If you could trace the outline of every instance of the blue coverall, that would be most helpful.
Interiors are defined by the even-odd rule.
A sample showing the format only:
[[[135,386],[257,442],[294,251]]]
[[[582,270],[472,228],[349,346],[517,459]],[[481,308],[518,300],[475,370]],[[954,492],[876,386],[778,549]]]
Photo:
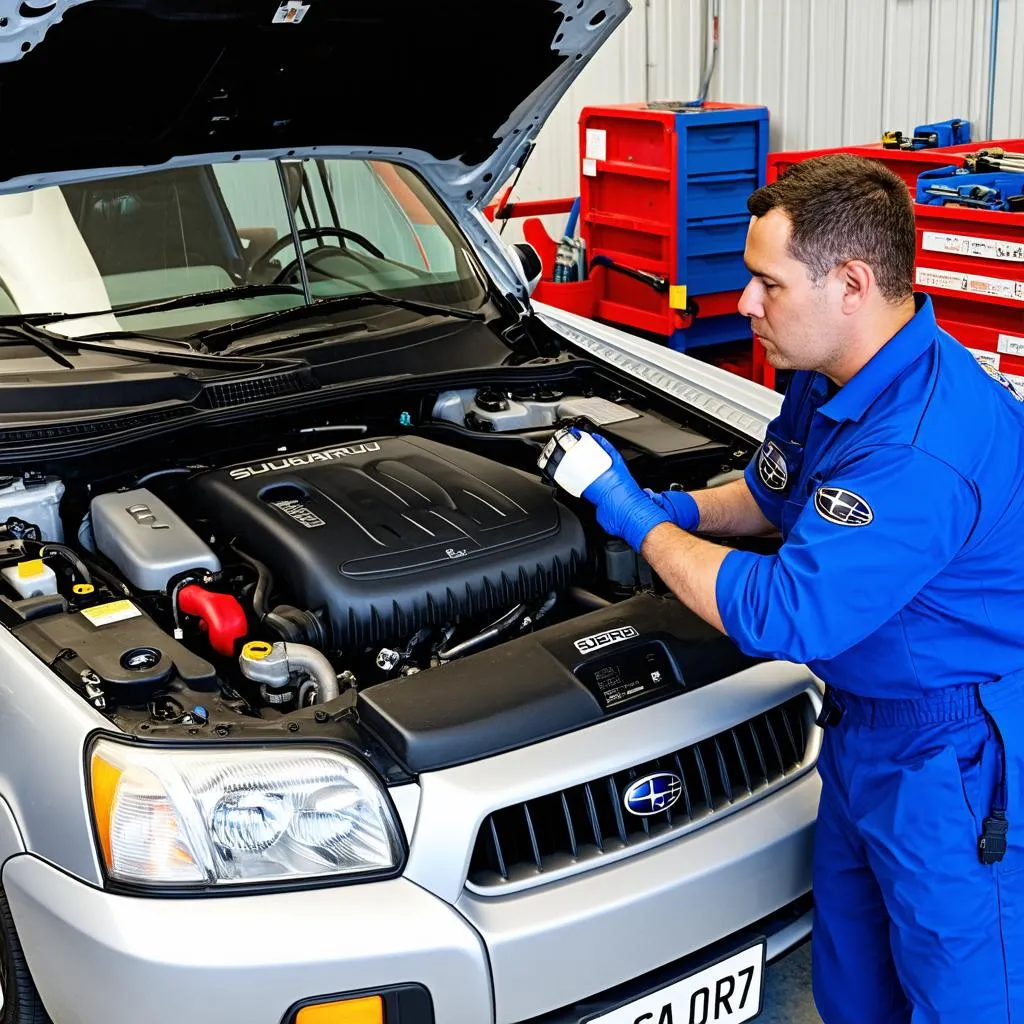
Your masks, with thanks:
[[[807,663],[828,685],[825,738],[819,765],[823,786],[816,835],[814,878],[816,912],[812,944],[815,1001],[826,1024],[1004,1024],[1024,1024],[1024,403],[1006,378],[981,367],[967,350],[937,327],[930,299],[918,295],[916,316],[840,390],[818,372],[796,372],[778,416],[745,475],[761,511],[781,532],[784,543],[772,557],[736,550],[726,557],[716,581],[718,607],[727,632],[747,653]],[[1003,822],[1007,849],[997,860]]]

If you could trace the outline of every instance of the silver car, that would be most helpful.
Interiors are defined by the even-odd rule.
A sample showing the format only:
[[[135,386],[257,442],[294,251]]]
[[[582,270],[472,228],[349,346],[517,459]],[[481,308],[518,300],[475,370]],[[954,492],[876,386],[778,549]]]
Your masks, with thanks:
[[[590,507],[545,483],[536,460],[554,431],[568,423],[600,429],[651,488],[708,486],[735,477],[755,455],[780,396],[681,354],[530,300],[537,254],[503,242],[480,210],[525,158],[546,114],[628,9],[625,0],[412,3],[369,0],[59,0],[0,18],[0,80],[5,136],[0,161],[0,975],[4,1024],[224,1024],[680,1024],[737,1024],[761,1013],[764,965],[808,936],[819,688],[804,666],[752,660],[684,609],[626,546],[601,532]],[[772,537],[736,542],[770,551]]]

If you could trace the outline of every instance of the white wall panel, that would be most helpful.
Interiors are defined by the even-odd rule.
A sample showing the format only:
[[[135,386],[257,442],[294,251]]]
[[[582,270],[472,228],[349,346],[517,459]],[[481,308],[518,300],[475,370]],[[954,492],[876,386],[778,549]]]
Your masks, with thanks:
[[[1002,0],[1000,5],[999,36],[997,51],[997,81],[993,137],[999,138],[1024,136],[1021,126],[1024,122],[1024,0]]]
[[[885,101],[886,81],[886,51],[882,41],[887,37],[888,0],[857,0],[847,4],[844,37],[844,76],[840,84],[843,110],[842,126],[835,144],[872,140],[880,135],[880,112]],[[856,79],[856,88],[849,88],[849,82]],[[814,138],[814,132],[805,134],[804,138]],[[891,127],[905,129],[902,123]]]
[[[709,98],[767,105],[771,112],[771,149],[819,148],[875,140],[886,128],[910,132],[916,124],[962,115],[971,120],[976,138],[983,135],[987,114],[991,0],[721,0],[721,38],[718,64]],[[578,193],[577,120],[582,107],[595,104],[694,98],[699,87],[705,0],[632,0],[634,9],[562,101],[539,137],[537,148],[515,194],[520,199],[568,196]],[[993,138],[1024,137],[1024,0],[1001,0]]]

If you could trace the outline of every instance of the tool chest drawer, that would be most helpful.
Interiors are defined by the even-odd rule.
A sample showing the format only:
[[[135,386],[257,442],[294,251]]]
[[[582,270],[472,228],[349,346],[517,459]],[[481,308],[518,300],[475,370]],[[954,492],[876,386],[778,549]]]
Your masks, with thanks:
[[[680,141],[680,165],[685,168],[685,172],[692,175],[744,171],[756,172],[758,168],[760,120],[751,120],[744,115],[742,120],[724,117],[724,112],[681,113],[677,114],[676,131]]]
[[[758,176],[754,173],[748,174],[690,175],[687,180],[683,201],[683,218],[691,220],[740,215],[748,217],[747,199],[759,186]]]
[[[1000,334],[1024,338],[1024,214],[915,204],[916,233],[915,287],[932,295],[937,317],[943,321],[981,331],[994,350]],[[957,330],[946,327],[961,341]]]
[[[680,268],[680,279],[686,279],[689,294],[693,296],[717,292],[745,288],[750,276],[742,261],[749,216],[688,223],[686,227],[685,263]]]
[[[969,297],[935,292],[932,296],[933,305],[939,325],[967,347],[1024,359],[1024,303],[1014,306],[989,303],[980,303]]]
[[[1024,278],[1024,215],[994,211],[983,211],[947,206],[943,207],[915,204],[916,237],[916,259],[918,266],[933,264],[967,273],[991,274],[1018,279]]]

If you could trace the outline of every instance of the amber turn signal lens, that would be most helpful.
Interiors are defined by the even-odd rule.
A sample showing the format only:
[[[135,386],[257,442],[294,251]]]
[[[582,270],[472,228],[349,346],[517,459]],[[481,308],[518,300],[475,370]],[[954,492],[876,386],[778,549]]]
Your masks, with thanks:
[[[295,1024],[385,1024],[382,997],[372,996],[355,999],[314,1005],[305,1007],[298,1012]]]

